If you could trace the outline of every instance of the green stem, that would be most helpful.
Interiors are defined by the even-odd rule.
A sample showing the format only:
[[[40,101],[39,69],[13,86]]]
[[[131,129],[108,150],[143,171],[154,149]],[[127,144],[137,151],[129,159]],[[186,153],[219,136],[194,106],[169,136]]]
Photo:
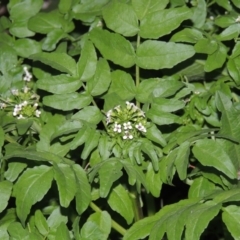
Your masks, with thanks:
[[[153,216],[156,212],[155,204],[153,196],[150,194],[145,193],[145,197],[147,208],[148,217],[149,216]]]
[[[112,228],[114,229],[122,235],[124,235],[126,233],[126,229],[123,228],[123,227],[113,220],[112,221]],[[97,205],[92,202],[91,201],[90,206],[95,212],[99,212],[101,213],[102,211]]]
[[[136,77],[135,81],[136,87],[138,87],[140,83],[140,70],[138,66],[136,65],[135,69]],[[140,44],[140,37],[138,33],[137,37],[137,41],[136,48],[138,48]],[[137,107],[140,107],[140,104],[137,100],[136,103]]]
[[[1,183],[4,179],[4,175],[6,166],[6,160],[2,158],[1,161],[1,166],[0,179]]]
[[[136,222],[143,218],[143,216],[142,209],[140,204],[139,195],[136,190],[131,190],[130,197],[132,201],[133,210],[134,212],[134,216],[135,222]]]

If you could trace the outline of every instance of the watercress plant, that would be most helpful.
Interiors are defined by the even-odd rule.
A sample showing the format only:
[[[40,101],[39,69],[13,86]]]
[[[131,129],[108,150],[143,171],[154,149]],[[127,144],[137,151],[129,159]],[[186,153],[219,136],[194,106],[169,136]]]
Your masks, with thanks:
[[[239,239],[240,193],[239,189],[240,169],[240,112],[239,95],[240,75],[239,71],[240,57],[239,33],[240,29],[240,5],[238,0],[140,0],[64,0],[54,1],[46,8],[43,0],[10,0],[0,18],[0,146],[1,150],[0,189],[0,239],[62,240],[90,240],[118,239],[129,240],[148,239],[153,240],[166,239],[170,240],[225,239]]]

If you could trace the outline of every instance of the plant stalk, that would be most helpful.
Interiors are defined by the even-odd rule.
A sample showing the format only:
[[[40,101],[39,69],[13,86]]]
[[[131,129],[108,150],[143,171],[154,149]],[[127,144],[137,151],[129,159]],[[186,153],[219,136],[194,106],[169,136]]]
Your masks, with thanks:
[[[139,86],[140,82],[140,70],[139,66],[136,65],[135,70],[135,74],[136,74],[135,78],[136,76],[135,82],[136,88]],[[137,37],[137,41],[136,48],[138,48],[140,44],[140,37],[138,33]],[[140,104],[137,100],[136,103],[137,107],[140,107]]]
[[[112,228],[114,229],[122,235],[124,235],[126,233],[126,229],[123,228],[123,227],[113,220],[112,221]],[[92,202],[91,201],[90,206],[95,212],[102,212],[102,211],[97,205]]]

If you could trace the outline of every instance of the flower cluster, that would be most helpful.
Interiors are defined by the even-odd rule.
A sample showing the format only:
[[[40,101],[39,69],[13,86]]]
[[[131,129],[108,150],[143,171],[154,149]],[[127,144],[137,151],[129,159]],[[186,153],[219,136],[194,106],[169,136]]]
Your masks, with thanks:
[[[146,125],[145,115],[143,111],[134,104],[129,102],[126,102],[126,106],[117,106],[106,113],[106,121],[108,128],[108,132],[110,136],[115,137],[119,137],[124,140],[131,140],[138,137],[141,134],[146,133],[146,129],[145,125]]]
[[[5,100],[1,95],[0,100],[0,109],[4,109],[6,112],[10,112],[12,115],[18,119],[23,119],[35,116],[36,117],[40,117],[41,112],[38,108],[38,103],[39,97],[29,85],[32,78],[32,74],[28,71],[27,67],[23,67],[24,73],[23,80],[24,82],[23,87],[19,89],[18,88],[14,88],[10,90],[10,96],[8,96]]]

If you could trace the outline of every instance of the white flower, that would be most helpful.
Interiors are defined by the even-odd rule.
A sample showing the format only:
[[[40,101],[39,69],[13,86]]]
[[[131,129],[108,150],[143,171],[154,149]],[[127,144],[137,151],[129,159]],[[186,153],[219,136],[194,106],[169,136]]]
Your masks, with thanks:
[[[26,93],[31,89],[26,86],[25,86],[22,88],[24,93]]]
[[[111,121],[111,118],[112,110],[109,110],[106,114],[107,118],[106,121],[108,125]]]
[[[11,91],[12,95],[17,96],[18,96],[19,92],[18,93],[18,89],[11,89]]]
[[[21,113],[18,118],[17,116],[17,119],[24,119],[24,118]]]
[[[4,109],[7,105],[4,103],[0,103],[0,109]]]
[[[38,103],[34,103],[33,107],[34,106],[36,109],[38,107]]]
[[[142,132],[146,132],[146,128],[140,123],[138,124],[135,125],[135,126],[138,130]]]
[[[133,139],[133,135],[128,132],[130,131],[126,131],[124,132],[125,134],[123,137],[124,140],[129,139]]]
[[[240,16],[238,16],[235,20],[236,23],[239,23],[240,21]]]
[[[40,110],[36,110],[35,113],[36,117],[40,117],[41,111]]]
[[[31,81],[32,77],[32,74],[29,72],[27,67],[25,66],[23,69],[25,73],[25,75],[23,79],[25,81],[29,81],[27,82]]]
[[[123,123],[124,129],[124,130],[131,129],[132,129],[131,122],[126,122],[128,123]]]
[[[115,122],[113,131],[116,132],[121,133],[121,125],[116,123]]]

